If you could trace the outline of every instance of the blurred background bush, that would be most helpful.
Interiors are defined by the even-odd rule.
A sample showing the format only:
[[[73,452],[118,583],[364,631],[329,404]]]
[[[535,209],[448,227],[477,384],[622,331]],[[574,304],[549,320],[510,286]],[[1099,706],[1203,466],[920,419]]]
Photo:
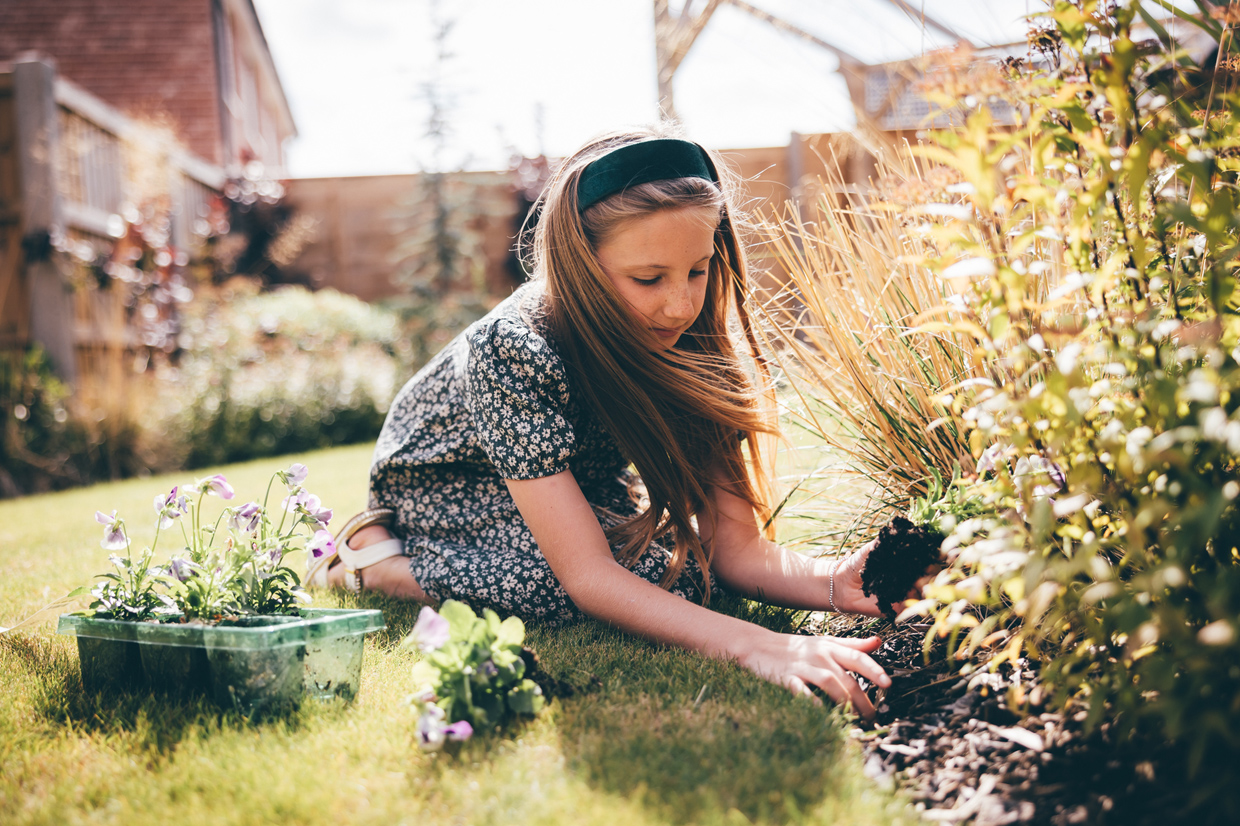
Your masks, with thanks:
[[[395,390],[411,369],[398,315],[331,290],[314,292],[293,285],[262,294],[251,281],[235,280],[214,295],[189,305],[182,335],[184,350],[175,364],[160,367],[152,378],[159,390],[144,413],[152,440],[164,439],[160,453],[170,461],[189,468],[375,439]]]
[[[89,396],[76,395],[55,375],[44,352],[33,347],[19,359],[0,360],[0,414],[5,425],[0,445],[0,489],[7,495],[58,489],[100,480],[277,455],[376,438],[388,405],[400,383],[412,373],[411,352],[398,313],[330,290],[314,292],[295,285],[261,293],[256,282],[235,278],[216,289],[202,292],[184,307],[176,359],[156,359],[145,371],[128,375],[114,387],[96,387]]]

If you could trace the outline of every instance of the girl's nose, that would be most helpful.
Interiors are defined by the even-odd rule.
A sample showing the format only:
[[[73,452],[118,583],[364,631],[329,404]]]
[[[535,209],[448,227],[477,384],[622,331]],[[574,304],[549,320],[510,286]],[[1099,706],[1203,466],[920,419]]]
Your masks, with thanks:
[[[672,289],[667,299],[664,310],[666,316],[671,320],[682,322],[692,321],[694,314],[694,305],[692,291],[688,284],[679,285]]]

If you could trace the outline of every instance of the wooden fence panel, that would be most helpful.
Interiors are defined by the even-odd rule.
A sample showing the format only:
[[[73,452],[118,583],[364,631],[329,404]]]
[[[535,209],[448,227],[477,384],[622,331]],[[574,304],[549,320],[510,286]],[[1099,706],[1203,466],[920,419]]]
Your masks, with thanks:
[[[205,218],[226,177],[221,169],[190,155],[173,143],[155,139],[119,111],[55,74],[51,66],[38,60],[18,60],[11,72],[0,73],[0,350],[19,351],[34,342],[45,347],[63,378],[115,386],[139,343],[127,305],[127,285],[101,277],[95,268],[112,254],[116,238],[125,231],[126,199],[163,197],[172,212],[171,242],[179,250],[189,251],[206,233]],[[132,146],[152,147],[152,157],[136,161]],[[141,196],[131,191],[138,176],[143,179]]]
[[[121,141],[118,136],[62,105],[58,108],[59,124],[56,177],[57,187],[70,223],[87,223],[95,232],[106,231],[109,217],[120,212],[122,206],[124,181],[126,173]]]
[[[11,79],[11,75],[0,75],[0,350],[24,347],[29,338],[28,295],[20,270],[21,260],[20,192],[17,171],[16,124]]]

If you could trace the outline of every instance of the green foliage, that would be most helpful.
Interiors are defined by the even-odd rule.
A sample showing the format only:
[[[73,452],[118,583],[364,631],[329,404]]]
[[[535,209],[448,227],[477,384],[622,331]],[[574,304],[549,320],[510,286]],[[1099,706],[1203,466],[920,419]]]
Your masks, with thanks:
[[[966,494],[987,503],[987,512],[961,520],[943,546],[953,563],[927,591],[937,631],[972,649],[1005,628],[1011,640],[992,663],[1027,652],[1043,660],[1042,677],[1059,701],[1083,700],[1094,723],[1109,715],[1130,727],[1150,726],[1191,745],[1190,773],[1209,755],[1240,744],[1240,508],[1240,318],[1237,314],[1235,258],[1240,249],[1239,180],[1240,104],[1231,70],[1212,72],[1197,65],[1155,24],[1161,42],[1133,40],[1134,19],[1153,19],[1138,3],[1115,7],[1084,1],[1054,3],[1050,27],[1033,39],[1039,58],[1010,72],[1004,97],[1027,115],[1014,129],[995,125],[987,108],[973,109],[963,127],[934,134],[922,157],[947,167],[959,179],[939,214],[950,217],[921,229],[935,247],[924,263],[959,291],[947,309],[952,330],[969,335],[988,379],[953,389],[952,412],[982,463]],[[1234,37],[1203,14],[1200,25],[1222,38],[1217,67],[1234,67]]]
[[[101,422],[89,414],[74,409],[71,388],[58,378],[47,356],[41,348],[32,346],[24,351],[0,354],[0,498],[27,493],[61,489],[95,480],[130,475],[142,469],[139,446],[141,429],[132,421]]]
[[[0,359],[0,496],[12,496],[161,471],[278,455],[376,439],[398,384],[419,365],[400,314],[330,290],[311,292],[298,286],[260,293],[254,285],[237,279],[215,292],[206,291],[181,309],[180,352],[174,359],[156,358],[142,374],[129,373],[126,361],[123,380],[103,388],[111,399],[95,405],[57,379],[45,355],[36,348],[16,358]]]
[[[520,618],[513,616],[501,621],[494,611],[485,608],[481,617],[463,603],[447,599],[437,614],[431,608],[424,608],[417,624],[405,642],[422,650],[426,656],[413,667],[413,678],[417,692],[414,701],[425,718],[425,706],[433,702],[451,724],[464,720],[474,727],[497,726],[517,715],[533,716],[541,711],[545,703],[541,689],[526,676],[526,663],[522,656],[525,628]]]
[[[978,516],[987,511],[985,504],[978,499],[969,495],[959,467],[957,465],[950,480],[945,480],[935,467],[926,485],[926,493],[912,500],[908,513],[908,520],[915,525],[927,528],[941,535],[949,535],[962,520]]]

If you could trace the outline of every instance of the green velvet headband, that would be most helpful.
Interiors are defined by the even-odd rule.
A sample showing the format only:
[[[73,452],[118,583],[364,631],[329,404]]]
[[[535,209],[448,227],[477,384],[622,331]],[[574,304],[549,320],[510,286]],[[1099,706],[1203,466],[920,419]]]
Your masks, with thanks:
[[[704,149],[695,143],[677,139],[655,139],[627,145],[613,151],[589,164],[579,178],[577,188],[578,210],[582,211],[605,198],[629,187],[660,180],[693,177],[718,183],[719,179],[713,164]]]

